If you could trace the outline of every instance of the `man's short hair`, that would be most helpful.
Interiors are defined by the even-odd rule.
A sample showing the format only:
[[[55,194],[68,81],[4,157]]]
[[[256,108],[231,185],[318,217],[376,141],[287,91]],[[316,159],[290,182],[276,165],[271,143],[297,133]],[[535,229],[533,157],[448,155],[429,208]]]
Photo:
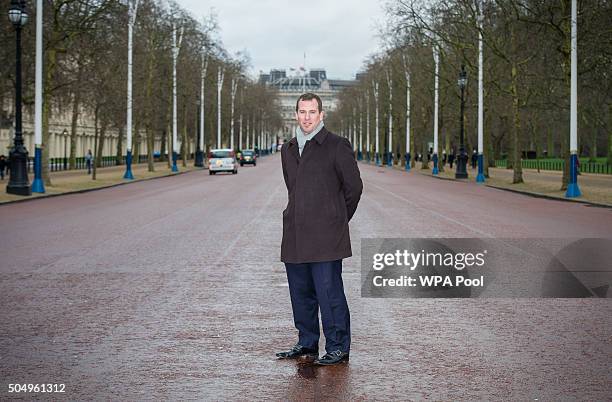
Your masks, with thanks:
[[[317,95],[313,93],[303,93],[298,99],[296,103],[296,112],[298,112],[299,104],[300,101],[309,101],[315,99],[317,99],[316,100],[318,104],[318,112],[322,112],[323,108],[322,107],[322,102],[321,98]]]

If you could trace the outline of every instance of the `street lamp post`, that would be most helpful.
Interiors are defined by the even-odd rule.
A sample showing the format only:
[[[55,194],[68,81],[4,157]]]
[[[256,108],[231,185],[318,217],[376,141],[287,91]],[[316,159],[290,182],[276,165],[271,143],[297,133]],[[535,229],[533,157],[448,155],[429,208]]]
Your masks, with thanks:
[[[577,110],[578,106],[577,101],[577,36],[577,4],[576,0],[572,0],[571,5],[571,39],[570,92],[570,175],[566,193],[566,198],[580,197],[582,194],[579,188],[577,177],[578,156],[577,137],[578,133],[577,114]]]
[[[455,178],[460,179],[467,178],[468,176],[466,167],[468,158],[465,151],[464,138],[464,91],[467,84],[467,76],[464,64],[461,67],[461,72],[458,80],[458,84],[460,88],[461,92],[460,136],[460,146],[459,153],[457,161],[457,167],[455,175]]]
[[[438,158],[438,137],[439,119],[438,115],[439,107],[439,51],[438,46],[435,42],[433,46],[434,68],[434,137],[434,143],[432,153],[432,158],[433,164],[432,175],[439,175]],[[463,101],[462,101],[461,117],[463,120]],[[463,100],[463,87],[462,89],[462,98]],[[463,122],[461,128],[463,131]],[[460,142],[463,143],[463,138]]]
[[[221,148],[221,95],[224,76],[224,70],[222,66],[219,66],[218,69],[217,92],[217,148]],[[260,146],[261,148],[261,141]]]
[[[195,161],[194,166],[199,167],[204,167],[203,160],[203,156],[201,140],[201,132],[202,128],[200,122],[200,115],[199,117],[200,112],[201,100],[198,98],[196,98],[196,103],[197,107],[196,114],[197,117],[196,122],[196,146]]]
[[[478,64],[478,138],[478,173],[476,179],[477,183],[485,183],[484,168],[484,101],[483,74],[483,40],[482,36],[483,14],[483,4],[482,0],[479,0],[478,5],[478,9],[479,9],[477,21],[478,25],[478,47],[479,51]]]
[[[42,178],[42,92],[43,52],[43,4],[42,0],[36,0],[36,45],[35,68],[35,112],[34,131],[35,147],[34,170],[34,179],[31,188],[32,192],[41,193],[45,193],[44,184]]]
[[[27,23],[28,19],[28,15],[25,8],[25,0],[11,0],[8,17],[15,28],[16,34],[16,80],[15,103],[15,126],[14,145],[9,154],[10,174],[10,179],[6,189],[7,193],[22,195],[31,195],[32,193],[27,172],[27,163],[28,153],[23,142],[22,126],[21,65],[21,27]]]
[[[172,165],[171,172],[179,172],[177,165],[178,153],[177,126],[177,74],[176,69],[179,52],[183,36],[184,30],[182,26],[177,43],[176,23],[173,23],[172,38],[173,73],[173,106],[172,113],[173,117],[172,140]]]
[[[410,97],[410,73],[407,61],[406,56],[403,52],[402,59],[404,68],[406,84],[406,142],[405,165],[405,170],[408,171],[410,170],[411,157],[410,152]]]
[[[393,85],[392,81],[392,77],[389,71],[386,69],[386,75],[389,91],[389,96],[388,100],[389,104],[388,125],[388,152],[386,156],[387,162],[387,166],[391,168],[393,167],[393,151],[392,147],[393,129],[393,111],[392,107],[393,103],[392,94]]]
[[[199,127],[198,133],[199,137],[198,148],[196,152],[195,162],[195,166],[200,167],[204,167],[204,154],[206,150],[206,146],[204,138],[204,129],[205,131],[204,119],[205,115],[204,110],[204,101],[205,79],[207,69],[208,65],[208,59],[205,52],[205,48],[203,48],[201,57],[200,98],[198,102],[199,110],[199,121],[198,119]]]
[[[379,112],[378,108],[379,92],[379,83],[374,81],[373,82],[373,91],[375,102],[375,124],[376,122],[375,131],[375,163],[377,166],[381,166],[381,162],[379,156]]]
[[[63,166],[63,170],[67,170],[67,145],[68,133],[66,129],[64,129],[62,135],[63,133],[64,151]]]
[[[132,112],[133,104],[132,89],[133,49],[133,29],[135,22],[139,0],[128,0],[128,60],[127,71],[128,75],[127,86],[127,94],[126,137],[127,141],[126,148],[126,170],[124,174],[124,179],[130,180],[134,179],[131,167],[132,165]]]

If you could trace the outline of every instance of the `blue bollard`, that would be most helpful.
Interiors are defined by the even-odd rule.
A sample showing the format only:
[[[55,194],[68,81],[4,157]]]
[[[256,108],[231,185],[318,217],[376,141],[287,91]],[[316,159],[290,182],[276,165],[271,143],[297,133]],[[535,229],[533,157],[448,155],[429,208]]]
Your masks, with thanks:
[[[572,153],[570,157],[570,174],[569,181],[566,193],[566,197],[568,198],[581,197],[581,192],[578,185],[577,180],[577,167],[578,157],[576,153]]]
[[[32,189],[31,187],[32,192],[41,193],[45,193],[44,184],[42,180],[42,149],[36,146],[35,151],[34,168],[35,176],[34,180],[32,184]]]
[[[477,183],[484,183],[485,181],[484,172],[483,174],[484,168],[484,160],[483,155],[481,152],[478,156],[478,174],[476,180]]]
[[[437,175],[439,174],[438,163],[438,157],[437,153],[434,153],[432,158],[433,164],[432,175]]]
[[[132,180],[133,176],[131,168],[132,162],[132,153],[131,151],[127,151],[126,160],[126,170],[123,178],[125,179]]]
[[[178,156],[177,152],[173,151],[172,158],[172,167],[171,171],[174,172],[178,172],[179,170],[177,166],[177,162]]]

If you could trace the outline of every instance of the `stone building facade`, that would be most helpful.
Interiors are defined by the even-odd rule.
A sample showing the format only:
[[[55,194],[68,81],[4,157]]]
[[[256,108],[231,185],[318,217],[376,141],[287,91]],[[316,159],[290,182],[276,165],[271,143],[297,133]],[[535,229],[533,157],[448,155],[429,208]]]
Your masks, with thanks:
[[[297,98],[303,93],[308,92],[312,92],[320,96],[322,100],[324,110],[329,111],[335,110],[338,100],[338,94],[342,89],[356,84],[356,81],[350,80],[327,79],[326,69],[316,69],[307,70],[290,70],[290,75],[283,69],[272,69],[269,74],[260,74],[260,82],[268,86],[277,90],[278,97],[284,122],[282,137],[287,140],[293,137],[295,128],[297,125],[295,118],[295,109]]]
[[[49,140],[47,145],[50,158],[70,157],[70,142],[71,120],[70,112],[65,113],[55,113],[49,124]],[[94,142],[95,132],[93,124],[93,117],[81,112],[77,124],[76,157],[83,157],[90,148],[94,152]],[[13,118],[13,102],[5,102],[0,108],[1,117],[0,122],[0,154],[8,155],[9,151],[13,144],[14,127]],[[24,107],[22,110],[23,116],[22,124],[23,128],[24,144],[29,152],[29,156],[33,158],[35,149],[34,136],[34,111]],[[119,130],[109,128],[106,132],[102,152],[103,156],[116,156],[119,139]],[[144,132],[140,132],[141,139],[139,147],[139,154],[143,155],[148,152]],[[122,154],[126,155],[126,140],[124,131],[122,145]],[[161,136],[155,140],[155,150],[159,150],[161,146]],[[137,141],[136,135],[133,131],[133,148]]]

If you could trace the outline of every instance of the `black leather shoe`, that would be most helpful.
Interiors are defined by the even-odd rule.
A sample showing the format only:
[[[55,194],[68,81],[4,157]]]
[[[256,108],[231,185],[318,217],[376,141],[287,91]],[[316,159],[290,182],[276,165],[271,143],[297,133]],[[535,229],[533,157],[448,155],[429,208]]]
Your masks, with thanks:
[[[312,349],[306,348],[296,343],[290,350],[276,353],[277,358],[282,359],[310,358],[314,359],[318,357],[318,349]]]
[[[337,350],[332,352],[328,353],[322,357],[315,360],[314,363],[320,365],[333,365],[349,361],[349,353],[344,352]]]

